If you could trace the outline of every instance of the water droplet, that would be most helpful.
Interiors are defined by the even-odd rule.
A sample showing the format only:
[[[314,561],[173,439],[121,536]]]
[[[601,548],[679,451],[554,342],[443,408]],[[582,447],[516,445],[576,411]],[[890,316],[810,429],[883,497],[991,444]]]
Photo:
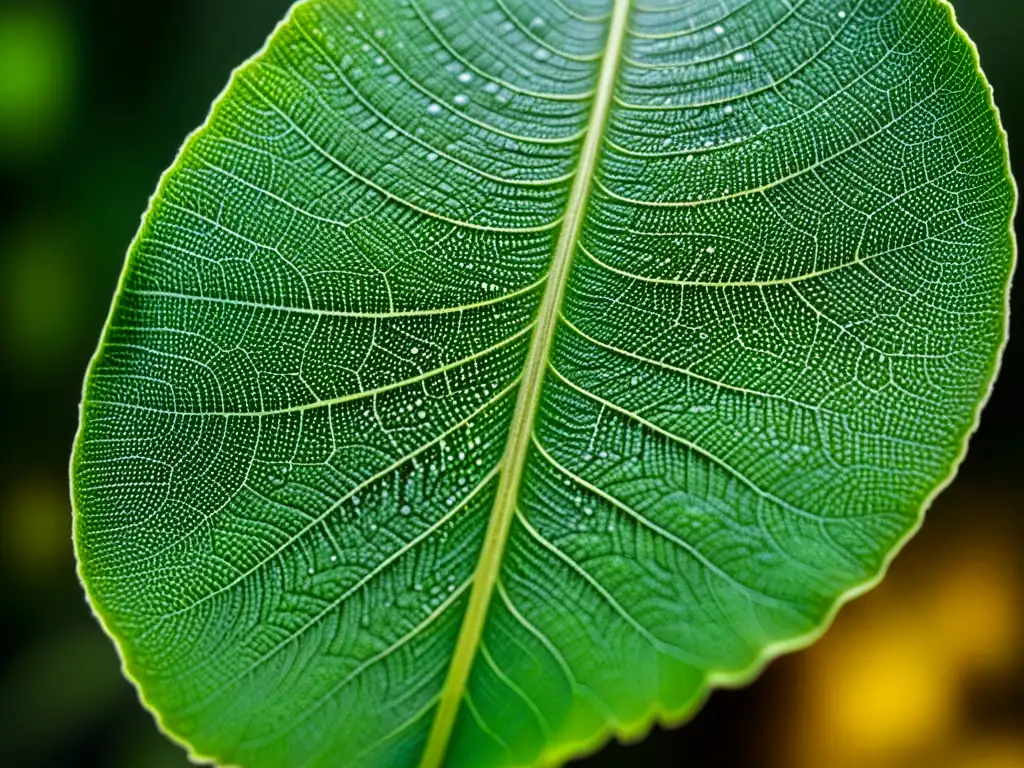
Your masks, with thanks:
[[[463,83],[468,83],[473,79],[473,75],[468,72],[463,72],[458,76],[458,80]]]
[[[412,347],[410,351],[412,355],[418,354],[419,350],[418,351],[418,347]]]
[[[428,114],[436,114],[440,113],[441,109],[440,105],[436,103],[431,103],[427,108]]]
[[[465,106],[468,102],[468,97],[464,94],[457,94],[453,100],[455,104],[459,106]]]
[[[735,53],[734,58],[735,62],[740,63],[742,63],[745,59],[745,55],[742,53]]]
[[[409,515],[411,512],[411,507],[407,504],[403,505],[399,508],[399,513],[403,515]]]
[[[497,83],[493,82],[489,82],[484,85],[484,91],[490,94],[494,94],[499,91],[499,87]]]
[[[584,507],[583,511],[585,515],[589,516],[593,514],[593,510],[592,508],[588,506],[589,507]]]
[[[533,55],[536,60],[543,61],[548,59],[551,55],[549,51],[544,48],[539,47],[535,50]]]
[[[536,29],[540,27],[544,26],[545,22],[541,17],[536,16],[531,20],[529,25],[531,29]]]
[[[291,470],[291,466],[283,466],[271,472],[268,476],[268,480],[273,487],[278,488],[283,486],[287,482],[288,476]]]
[[[330,558],[331,562],[336,562],[337,560],[337,556],[335,555],[331,555]]]
[[[730,105],[726,105],[723,110],[723,112],[727,115],[728,115],[732,114],[734,110],[732,106]]]
[[[714,28],[714,32],[719,35],[724,34],[725,30],[723,26],[721,25],[716,25]]]
[[[838,12],[838,16],[841,20],[846,18],[846,12],[842,10]]]

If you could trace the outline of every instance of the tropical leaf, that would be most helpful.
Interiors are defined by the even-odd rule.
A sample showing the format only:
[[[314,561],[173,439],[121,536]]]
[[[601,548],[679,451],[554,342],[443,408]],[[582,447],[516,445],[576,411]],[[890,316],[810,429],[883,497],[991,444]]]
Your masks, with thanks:
[[[638,738],[655,719],[675,724],[691,714],[712,686],[749,680],[769,658],[818,637],[839,604],[873,584],[960,460],[1004,344],[1015,196],[998,121],[973,51],[944,2],[923,0],[310,0],[298,3],[261,52],[243,67],[162,180],[131,251],[103,339],[90,371],[72,469],[81,578],[131,677],[167,732],[206,759],[245,766],[487,766],[555,763],[615,736]]]

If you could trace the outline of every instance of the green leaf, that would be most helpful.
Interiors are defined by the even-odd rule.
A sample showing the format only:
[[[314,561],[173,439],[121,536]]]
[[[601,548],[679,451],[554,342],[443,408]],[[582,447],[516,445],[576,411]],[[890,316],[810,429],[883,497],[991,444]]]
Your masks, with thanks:
[[[261,52],[243,66],[162,181],[132,247],[103,340],[89,372],[72,470],[79,569],[97,614],[120,648],[126,671],[167,732],[207,759],[245,766],[487,766],[556,763],[615,736],[638,738],[657,720],[675,724],[692,714],[712,686],[749,680],[773,656],[813,641],[842,602],[872,586],[956,467],[990,386],[1005,334],[1015,198],[1003,135],[974,54],[946,3],[932,0],[310,0],[298,3]]]

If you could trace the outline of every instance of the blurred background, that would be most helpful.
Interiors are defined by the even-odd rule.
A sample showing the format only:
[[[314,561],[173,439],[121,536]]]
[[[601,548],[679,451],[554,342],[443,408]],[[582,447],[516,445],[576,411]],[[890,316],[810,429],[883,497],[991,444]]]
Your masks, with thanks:
[[[142,3],[126,0],[0,0],[0,362],[6,394],[0,402],[3,437],[0,483],[0,763],[21,767],[182,768],[184,753],[161,737],[119,671],[114,649],[91,617],[73,569],[66,467],[76,426],[81,379],[100,332],[126,250],[160,173],[170,164],[184,136],[202,121],[233,67],[256,50],[290,3],[286,0],[179,0],[173,3]],[[829,634],[811,650],[776,661],[755,685],[742,690],[717,692],[690,726],[672,731],[657,730],[643,743],[628,749],[613,743],[580,766],[686,765],[692,768],[1024,768],[1024,405],[1024,333],[1010,343],[1001,377],[958,481],[936,502],[922,531],[897,560],[883,586],[843,610]],[[1016,168],[1024,170],[1024,5],[1018,0],[958,0],[959,19],[977,43],[1009,135]],[[1024,316],[1024,291],[1015,296],[1017,317]]]

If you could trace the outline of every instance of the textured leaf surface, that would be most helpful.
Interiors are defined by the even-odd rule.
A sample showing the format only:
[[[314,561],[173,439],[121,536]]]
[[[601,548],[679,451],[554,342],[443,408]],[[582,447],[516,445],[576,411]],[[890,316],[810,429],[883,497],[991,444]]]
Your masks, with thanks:
[[[748,679],[768,657],[816,637],[838,603],[873,583],[960,458],[1004,341],[1014,198],[1002,135],[970,46],[938,0],[311,0],[298,4],[261,53],[242,68],[163,180],[132,248],[107,329],[89,375],[72,471],[81,576],[133,679],[165,728],[199,755],[241,766],[516,765],[558,761],[614,734],[639,736],[656,716],[674,723],[691,713],[712,684]]]

